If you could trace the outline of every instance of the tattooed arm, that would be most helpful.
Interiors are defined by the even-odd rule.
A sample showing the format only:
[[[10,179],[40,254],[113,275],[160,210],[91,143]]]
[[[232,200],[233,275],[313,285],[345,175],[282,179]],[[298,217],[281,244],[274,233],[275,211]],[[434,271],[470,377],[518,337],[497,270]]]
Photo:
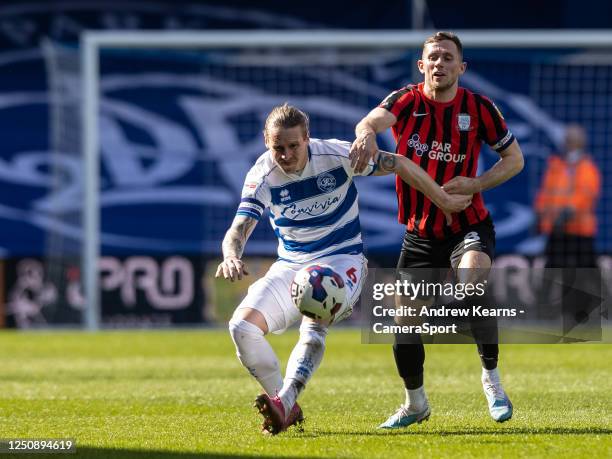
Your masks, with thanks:
[[[236,279],[242,279],[243,275],[248,275],[248,271],[244,263],[241,259],[247,241],[258,221],[254,218],[242,215],[236,215],[231,226],[226,233],[222,244],[222,248],[224,260],[219,265],[216,272],[216,277],[221,277],[221,274],[225,279],[229,279],[233,282]]]
[[[356,138],[351,147],[349,158],[356,173],[362,174],[368,163],[375,158],[378,150],[378,146],[376,140],[376,134],[384,131],[394,125],[397,121],[396,116],[386,109],[380,107],[376,107],[357,124],[355,130]]]
[[[472,197],[471,195],[456,194],[450,195],[427,174],[428,173],[412,161],[404,156],[391,153],[380,150],[377,159],[377,168],[373,175],[386,175],[391,173],[395,173],[406,183],[417,190],[423,193],[446,215],[447,222],[449,225],[452,221],[451,213],[459,212],[465,209],[470,205]]]

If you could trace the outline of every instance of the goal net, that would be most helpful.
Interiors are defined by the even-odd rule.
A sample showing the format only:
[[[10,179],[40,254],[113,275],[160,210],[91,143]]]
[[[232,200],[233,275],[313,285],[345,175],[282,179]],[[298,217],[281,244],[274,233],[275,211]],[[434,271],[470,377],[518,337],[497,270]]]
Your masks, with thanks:
[[[100,324],[98,264],[101,255],[190,254],[206,259],[218,256],[221,240],[234,215],[245,174],[264,148],[261,130],[270,108],[287,101],[305,110],[311,116],[311,136],[352,140],[355,123],[394,89],[420,79],[415,64],[427,33],[333,32],[242,32],[205,33],[108,32],[84,34],[80,51],[52,43],[47,46],[47,63],[54,103],[50,121],[57,150],[82,155],[85,162],[81,249],[89,328]],[[468,69],[460,84],[494,99],[520,142],[526,158],[526,171],[503,187],[486,194],[485,199],[496,221],[499,253],[539,253],[543,242],[534,233],[532,204],[548,154],[560,150],[565,124],[578,121],[588,129],[591,151],[604,177],[603,197],[599,205],[600,229],[597,246],[603,251],[612,250],[612,237],[605,229],[610,218],[609,162],[606,153],[612,147],[611,34],[588,37],[584,34],[462,32]],[[364,241],[372,261],[395,258],[403,230],[397,223],[393,178],[383,177],[358,181]],[[276,243],[267,223],[259,224],[248,244],[246,255],[274,256]],[[480,168],[490,167],[497,159],[496,154],[484,148]],[[378,145],[390,151],[396,147],[389,132],[380,136]],[[64,234],[54,234],[52,247],[62,248]]]

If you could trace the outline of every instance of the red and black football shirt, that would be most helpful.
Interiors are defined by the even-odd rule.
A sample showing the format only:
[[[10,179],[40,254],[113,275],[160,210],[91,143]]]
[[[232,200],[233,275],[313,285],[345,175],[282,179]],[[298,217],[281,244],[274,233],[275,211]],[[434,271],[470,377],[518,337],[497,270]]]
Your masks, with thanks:
[[[409,158],[426,171],[441,186],[455,176],[475,177],[481,145],[485,142],[500,153],[514,141],[514,137],[507,127],[505,120],[495,105],[487,98],[460,87],[455,98],[447,103],[436,102],[426,97],[423,92],[423,82],[418,85],[409,85],[392,93],[378,105],[394,114],[398,120],[392,127],[392,132],[397,144],[396,152]],[[486,218],[488,214],[481,193],[474,194],[471,206],[454,216],[452,226],[447,226],[443,213],[422,193],[409,186],[398,175],[396,182],[399,209],[398,220],[407,226],[407,230],[425,238],[441,239],[462,231]]]

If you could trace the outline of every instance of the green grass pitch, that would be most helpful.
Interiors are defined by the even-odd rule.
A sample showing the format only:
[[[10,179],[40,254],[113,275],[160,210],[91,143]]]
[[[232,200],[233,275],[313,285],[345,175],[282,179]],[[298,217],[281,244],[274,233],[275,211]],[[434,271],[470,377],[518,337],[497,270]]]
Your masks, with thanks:
[[[402,402],[403,392],[388,345],[361,345],[358,330],[334,329],[329,334],[324,362],[300,399],[306,417],[305,432],[292,430],[272,438],[259,434],[260,417],[251,405],[260,388],[237,362],[229,335],[224,330],[84,333],[78,332],[0,333],[0,409],[2,438],[73,438],[77,441],[78,457],[120,458],[271,457],[510,457],[612,457],[612,377],[611,373],[612,345],[504,345],[501,349],[501,374],[515,407],[515,418],[501,425],[490,420],[481,387],[479,363],[474,345],[440,345],[427,347],[426,385],[433,412],[429,422],[400,431],[380,432],[375,427]],[[297,336],[296,330],[270,338],[284,365]]]

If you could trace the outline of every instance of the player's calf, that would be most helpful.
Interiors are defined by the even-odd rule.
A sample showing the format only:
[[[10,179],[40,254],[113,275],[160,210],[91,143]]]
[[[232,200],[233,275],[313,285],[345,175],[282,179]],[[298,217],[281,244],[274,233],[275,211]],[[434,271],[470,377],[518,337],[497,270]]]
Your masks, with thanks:
[[[264,332],[258,327],[252,323],[245,320],[240,320],[232,319],[229,324],[229,331],[236,348],[236,353],[238,358],[243,365],[249,372],[260,384],[265,391],[270,394],[276,395],[282,386],[282,377],[280,371],[280,365],[277,357],[270,345],[264,337]]]
[[[288,363],[285,377],[282,388],[278,394],[285,407],[292,407],[321,363],[325,349],[325,343],[327,332],[327,328],[310,320],[305,319],[300,326],[300,337],[290,356]]]

